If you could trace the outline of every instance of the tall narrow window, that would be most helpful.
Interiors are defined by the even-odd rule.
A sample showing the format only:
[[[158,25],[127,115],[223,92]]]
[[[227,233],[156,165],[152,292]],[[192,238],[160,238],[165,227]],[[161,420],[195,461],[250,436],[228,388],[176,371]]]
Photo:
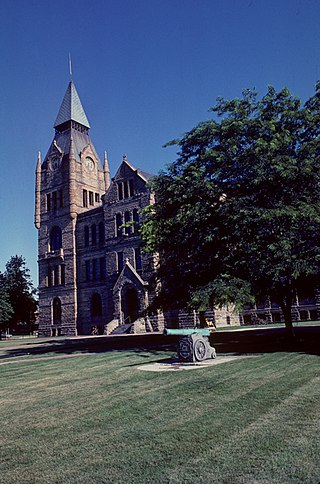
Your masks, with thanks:
[[[90,281],[91,277],[91,269],[90,271],[91,267],[90,260],[86,260],[88,261],[85,261],[85,279],[87,282]]]
[[[119,237],[122,235],[123,231],[122,227],[121,227],[123,222],[122,221],[122,214],[118,213],[117,215],[116,213],[116,236]]]
[[[117,252],[117,268],[118,272],[121,272],[123,268],[123,252]]]
[[[131,221],[131,213],[128,211],[126,211],[124,215],[125,220],[125,224],[129,224]],[[125,233],[126,235],[130,235],[132,232],[132,225],[126,225],[125,228]]]
[[[51,194],[47,194],[46,199],[47,211],[48,213],[51,209]]]
[[[99,278],[99,270],[98,261],[97,259],[93,259],[92,264],[92,272],[93,280],[98,280]]]
[[[84,231],[84,238],[85,246],[88,247],[89,245],[89,227],[87,226],[85,226]]]
[[[58,265],[54,267],[54,284],[55,286],[60,284],[59,276],[59,272],[60,268],[59,265]]]
[[[47,286],[50,287],[52,286],[52,270],[50,266],[48,266],[47,279]]]
[[[100,268],[100,280],[105,280],[106,278],[106,261],[105,257],[101,257],[99,262]]]
[[[128,183],[129,183],[129,196],[133,196],[134,194],[134,188],[133,181],[131,178]]]
[[[134,232],[137,232],[139,227],[139,213],[138,209],[135,208],[133,211],[133,220],[134,224],[133,229],[134,227]]]
[[[120,181],[117,186],[118,186],[118,199],[121,200],[123,199],[123,185]]]
[[[65,265],[61,265],[61,285],[65,285]]]
[[[99,193],[95,193],[95,202],[98,203],[100,202],[100,198]]]
[[[57,192],[55,192],[57,191],[53,192],[53,209],[56,210],[57,208]]]
[[[91,239],[92,245],[96,245],[97,241],[96,225],[94,223],[91,227]]]
[[[105,234],[105,227],[103,222],[100,222],[99,225],[99,244],[102,245],[104,244]]]
[[[90,205],[94,205],[94,195],[92,191],[89,191],[89,203]]]
[[[60,227],[56,226],[54,226],[51,231],[50,234],[50,251],[58,251],[61,247],[62,249],[62,233]]]
[[[87,190],[83,190],[83,207],[88,207],[88,197]]]
[[[63,191],[61,190],[60,189],[59,194],[60,207],[63,207]]]
[[[135,255],[135,267],[137,271],[140,271],[142,268],[141,252],[140,248],[136,248],[134,249]]]
[[[124,198],[128,198],[129,194],[128,189],[128,183],[126,180],[124,183]]]

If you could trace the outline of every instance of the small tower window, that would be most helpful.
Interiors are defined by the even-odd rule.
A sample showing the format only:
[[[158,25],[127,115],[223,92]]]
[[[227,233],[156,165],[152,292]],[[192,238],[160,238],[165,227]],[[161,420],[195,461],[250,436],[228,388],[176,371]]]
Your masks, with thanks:
[[[88,195],[87,190],[83,190],[83,207],[88,207]]]
[[[98,203],[100,202],[100,197],[99,193],[95,193],[95,202]]]
[[[57,251],[62,248],[62,235],[61,228],[57,226],[54,226],[51,231],[50,234],[50,251]]]
[[[48,213],[51,209],[51,194],[47,194],[46,197],[46,201],[47,211]]]
[[[61,265],[61,285],[65,285],[65,265]]]
[[[90,205],[94,205],[94,195],[92,191],[89,191],[89,203]]]
[[[62,209],[63,205],[63,191],[61,190],[59,192],[59,196],[60,206]]]

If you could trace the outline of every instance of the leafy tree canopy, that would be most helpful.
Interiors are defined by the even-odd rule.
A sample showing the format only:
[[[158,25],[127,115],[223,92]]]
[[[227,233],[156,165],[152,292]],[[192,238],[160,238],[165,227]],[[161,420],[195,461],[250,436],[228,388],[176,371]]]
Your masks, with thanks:
[[[156,203],[147,209],[142,229],[146,250],[158,253],[160,262],[156,278],[161,289],[155,305],[165,307],[192,307],[200,309],[213,305],[236,304],[239,308],[254,297],[270,297],[280,305],[283,310],[287,327],[291,327],[291,307],[295,291],[302,286],[306,289],[318,282],[320,254],[320,175],[319,166],[320,144],[320,83],[317,83],[314,95],[304,105],[285,88],[278,92],[271,86],[261,99],[254,90],[245,90],[241,98],[230,100],[219,98],[213,108],[214,118],[199,124],[180,139],[169,143],[179,145],[178,159],[152,180],[151,187],[156,194]]]
[[[4,275],[0,273],[0,331],[5,330],[13,314],[13,309],[10,301],[9,294],[6,287]]]
[[[36,319],[35,315],[37,308],[37,302],[35,297],[36,293],[32,283],[25,259],[21,256],[15,255],[7,262],[5,272],[1,276],[1,292],[3,300],[4,314],[7,314],[4,318],[4,322],[6,326],[15,331],[28,331],[32,330],[32,326]]]

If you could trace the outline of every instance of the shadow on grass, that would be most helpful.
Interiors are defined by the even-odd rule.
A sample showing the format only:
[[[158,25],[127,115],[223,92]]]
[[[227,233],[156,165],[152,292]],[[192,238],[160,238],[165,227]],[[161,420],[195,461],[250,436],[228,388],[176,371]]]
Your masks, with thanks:
[[[62,338],[41,342],[27,343],[21,347],[1,349],[0,360],[29,355],[60,354],[69,355],[75,353],[100,353],[114,351],[125,351],[130,350],[140,354],[140,356],[148,358],[150,353],[156,355],[160,351],[175,351],[178,340],[178,336],[166,336],[162,334],[151,333],[142,335],[86,337],[76,338]],[[238,331],[218,331],[211,334],[210,339],[210,344],[215,347],[218,354],[225,353],[239,354],[248,353],[252,354],[257,353],[284,352],[296,352],[320,355],[320,326],[303,326],[295,329],[295,340],[287,341],[284,328],[261,328],[248,331],[239,329]]]

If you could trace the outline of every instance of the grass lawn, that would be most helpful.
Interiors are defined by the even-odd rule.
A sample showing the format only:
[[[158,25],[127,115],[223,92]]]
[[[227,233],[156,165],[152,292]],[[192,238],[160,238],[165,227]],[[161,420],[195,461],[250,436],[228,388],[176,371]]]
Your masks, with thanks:
[[[207,368],[187,371],[153,373],[138,370],[138,366],[168,357],[170,353],[158,351],[133,351],[115,351],[71,358],[9,363],[0,365],[1,435],[1,483],[67,484],[72,483],[224,483],[304,483],[317,484],[320,480],[320,386],[319,357],[315,355],[295,353],[271,353],[248,359],[242,359]]]

